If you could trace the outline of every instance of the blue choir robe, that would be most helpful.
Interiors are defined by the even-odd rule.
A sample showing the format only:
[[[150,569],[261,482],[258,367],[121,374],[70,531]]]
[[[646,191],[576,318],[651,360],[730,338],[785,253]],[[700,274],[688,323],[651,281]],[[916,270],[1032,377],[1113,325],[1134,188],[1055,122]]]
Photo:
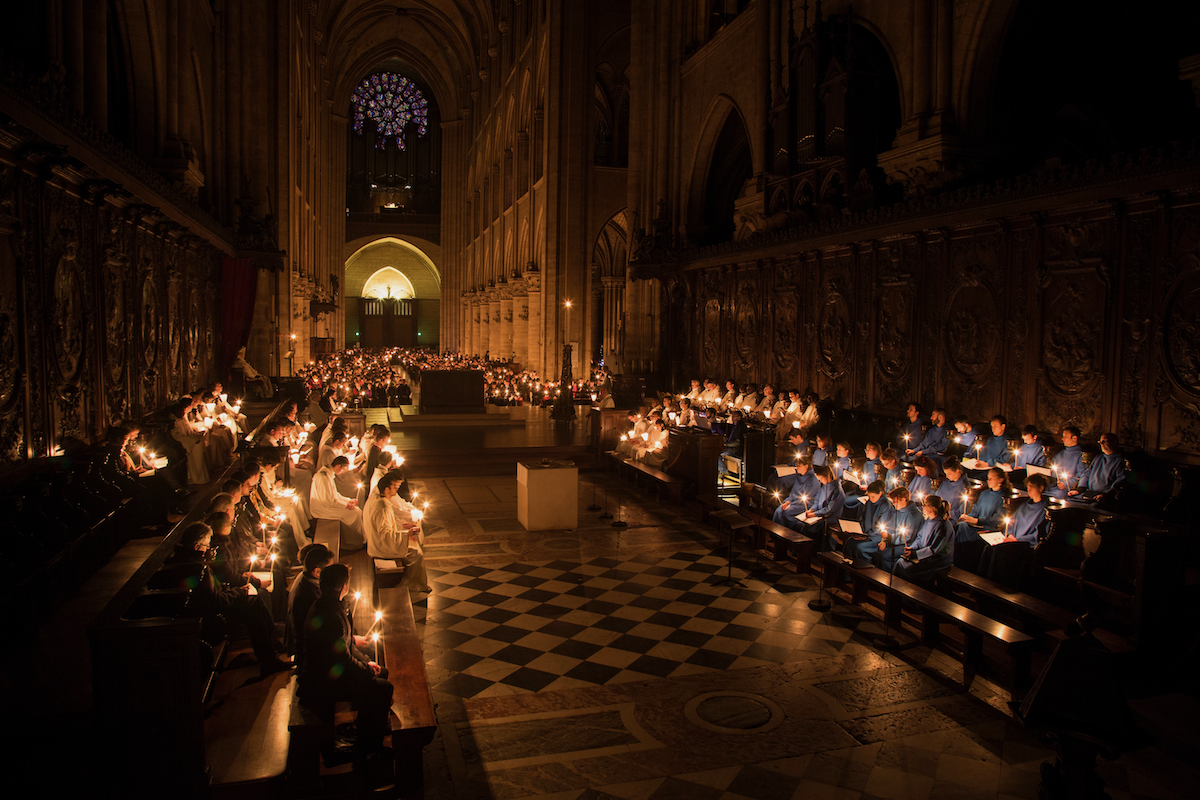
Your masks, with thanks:
[[[811,519],[796,519],[799,524],[798,530],[808,535],[816,541],[820,541],[827,528],[827,522],[837,522],[845,508],[845,495],[840,483],[835,480],[819,486],[817,497],[815,503],[809,507],[815,516]],[[832,549],[830,543],[826,542],[826,549]]]
[[[956,522],[963,512],[967,504],[963,497],[968,492],[964,476],[957,481],[951,481],[947,478],[944,479],[935,493],[949,504],[950,522]]]
[[[867,459],[861,472],[862,478],[862,483],[868,485],[876,480],[883,479],[883,468],[880,459]]]
[[[1034,503],[1028,498],[1015,511],[1005,532],[1007,536],[1012,536],[1019,542],[1032,546],[1037,543],[1040,526],[1046,518],[1047,503],[1045,497],[1040,502]]]
[[[850,461],[849,457],[835,457],[832,461],[830,465],[834,473],[835,480],[841,480],[846,471],[850,468]]]
[[[915,444],[923,440],[924,436],[923,430],[924,422],[920,417],[917,420],[912,422],[906,421],[901,424],[899,434],[896,441],[900,454],[910,448],[915,448]],[[904,438],[907,434],[908,439]]]
[[[947,428],[943,426],[932,426],[926,433],[923,439],[916,446],[910,445],[917,455],[923,455],[938,459],[944,455],[949,445],[949,440],[947,436]]]
[[[893,489],[904,486],[903,471],[898,463],[897,466],[887,471],[884,477],[886,489],[890,492]]]
[[[867,499],[861,504],[859,521],[868,539],[860,540],[848,538],[843,549],[844,555],[855,560],[873,561],[875,556],[879,551],[879,545],[882,539],[881,522],[889,526],[895,511],[891,503],[883,496],[876,503]]]
[[[910,546],[917,561],[911,562],[901,559],[896,563],[895,574],[913,582],[930,583],[936,574],[952,566],[954,533],[950,521],[941,519],[924,520]]]
[[[971,453],[978,438],[979,438],[973,429],[954,436],[955,443],[962,445],[966,453]]]
[[[1077,446],[1065,447],[1053,457],[1050,464],[1051,468],[1057,467],[1057,478],[1065,484],[1066,489],[1059,489],[1057,483],[1047,489],[1049,496],[1061,498],[1067,496],[1067,491],[1075,487],[1077,483],[1086,480],[1087,467],[1083,461],[1083,451]],[[1051,482],[1055,479],[1055,475],[1051,475]]]
[[[1034,569],[1034,557],[1033,548],[1036,544],[1040,527],[1046,516],[1046,501],[1044,497],[1041,502],[1035,503],[1028,500],[1015,510],[1006,533],[1016,538],[1016,542],[1007,542],[983,548],[976,573],[1006,585],[1020,585]]]
[[[871,554],[872,559],[878,567],[887,571],[892,571],[908,543],[912,541],[923,521],[923,516],[918,505],[910,503],[903,509],[893,509],[886,519],[879,520],[876,524],[885,523],[890,537],[890,545],[883,550],[875,549]]]
[[[1001,492],[985,488],[980,493],[971,509],[964,513],[980,520],[976,526],[962,520],[958,521],[955,530],[954,565],[971,571],[976,571],[983,551],[988,547],[978,533],[984,530],[1001,530],[1004,513],[1004,496]]]
[[[1036,441],[1028,444],[1023,442],[1018,449],[1014,465],[1014,469],[1023,469],[1028,465],[1041,466],[1045,466],[1046,462],[1043,448],[1040,442]]]
[[[1107,454],[1101,453],[1093,458],[1087,468],[1087,472],[1077,487],[1082,494],[1092,496],[1108,492],[1124,481],[1126,476],[1124,455],[1120,453]]]
[[[812,466],[820,466],[831,465],[834,459],[834,455],[829,451],[818,448],[813,451],[812,457]]]
[[[982,461],[991,467],[997,466],[1002,463],[1009,463],[1012,458],[1012,453],[1008,446],[1008,440],[1003,436],[991,436],[979,451],[978,460]]]
[[[908,487],[912,501],[919,506],[925,496],[933,493],[932,482],[931,477],[918,475],[914,478]]]
[[[820,484],[811,468],[803,475],[798,472],[788,478],[792,479],[790,491],[784,500],[789,503],[789,508],[783,510],[782,505],[775,510],[772,518],[774,522],[794,530],[798,530],[800,526],[798,519],[807,509],[813,507],[820,488]]]

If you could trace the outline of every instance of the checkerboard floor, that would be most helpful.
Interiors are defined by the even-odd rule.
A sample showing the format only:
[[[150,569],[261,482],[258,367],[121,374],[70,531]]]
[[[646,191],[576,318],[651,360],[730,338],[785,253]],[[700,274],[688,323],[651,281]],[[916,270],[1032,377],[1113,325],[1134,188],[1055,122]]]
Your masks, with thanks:
[[[513,563],[498,567],[466,567],[447,573],[430,572],[435,594],[416,608],[418,622],[424,622],[427,664],[441,680],[433,684],[434,692],[465,698],[501,693],[495,685],[531,692],[692,674],[708,670],[738,669],[824,655],[850,654],[866,650],[866,643],[852,641],[858,624],[873,624],[870,618],[853,610],[834,627],[800,601],[815,595],[809,578],[792,575],[766,575],[762,581],[735,567],[745,587],[715,585],[726,573],[726,561],[715,555],[679,551],[668,557],[644,556],[625,561],[599,557],[581,564],[559,561],[537,564]]]

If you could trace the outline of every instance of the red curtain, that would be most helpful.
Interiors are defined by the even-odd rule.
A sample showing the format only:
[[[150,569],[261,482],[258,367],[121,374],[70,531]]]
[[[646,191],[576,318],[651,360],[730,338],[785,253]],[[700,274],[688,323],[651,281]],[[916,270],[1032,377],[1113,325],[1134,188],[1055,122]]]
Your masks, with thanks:
[[[223,262],[222,279],[222,352],[223,362],[220,366],[221,372],[228,381],[230,368],[239,349],[247,344],[254,311],[258,274],[250,258],[224,258]]]

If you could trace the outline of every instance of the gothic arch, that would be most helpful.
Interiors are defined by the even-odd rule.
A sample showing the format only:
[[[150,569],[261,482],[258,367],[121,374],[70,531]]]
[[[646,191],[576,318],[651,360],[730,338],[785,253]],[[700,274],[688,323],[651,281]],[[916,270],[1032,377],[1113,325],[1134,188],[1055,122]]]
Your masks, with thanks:
[[[690,238],[694,241],[713,236],[706,229],[708,222],[706,212],[715,201],[709,185],[713,182],[714,162],[722,136],[728,137],[732,126],[740,126],[742,138],[749,154],[749,163],[753,164],[754,143],[750,136],[745,116],[734,100],[727,95],[721,94],[714,98],[702,124],[691,164],[687,200],[687,216],[681,221],[686,227]],[[730,217],[730,236],[732,233],[732,211]]]

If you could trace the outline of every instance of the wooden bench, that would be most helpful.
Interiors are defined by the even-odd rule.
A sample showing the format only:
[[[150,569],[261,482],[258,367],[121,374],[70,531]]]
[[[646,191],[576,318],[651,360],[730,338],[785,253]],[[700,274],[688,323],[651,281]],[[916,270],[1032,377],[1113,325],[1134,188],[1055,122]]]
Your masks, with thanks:
[[[626,460],[623,465],[633,472],[635,485],[640,485],[645,478],[656,482],[660,491],[665,490],[670,501],[677,504],[681,502],[683,486],[685,482],[662,471],[633,460]]]
[[[755,525],[772,545],[772,558],[780,562],[793,563],[798,573],[804,573],[809,571],[814,541],[806,535],[774,522],[771,518],[755,514]]]
[[[324,545],[332,552],[335,563],[340,561],[340,522],[336,520],[317,519],[315,523],[313,542]]]
[[[1028,633],[1044,630],[1063,630],[1076,619],[1077,615],[1058,606],[1022,592],[1010,590],[995,582],[963,569],[955,567],[939,576],[938,583],[954,590],[969,593],[976,608],[982,610],[997,606],[1012,615],[1020,629]]]
[[[437,727],[437,720],[408,588],[379,588],[379,607],[383,611],[382,664],[388,668],[388,677],[394,688],[391,721],[393,750],[397,784],[405,792],[420,796],[420,788],[423,784],[423,748],[433,740]]]
[[[921,608],[921,641],[930,646],[942,644],[940,625],[945,622],[956,624],[963,633],[965,644],[962,652],[956,653],[963,663],[964,683],[969,683],[981,660],[984,639],[991,639],[1001,644],[1011,661],[1010,677],[1010,691],[1021,689],[1029,684],[1031,658],[1034,640],[1031,636],[951,600],[876,567],[848,568],[841,553],[823,552],[819,556],[823,563],[822,585],[825,589],[834,588],[839,571],[849,572],[853,583],[852,602],[861,604],[866,598],[867,589],[873,585],[885,592],[884,616],[888,624],[898,627],[903,623],[903,601],[907,600]]]

